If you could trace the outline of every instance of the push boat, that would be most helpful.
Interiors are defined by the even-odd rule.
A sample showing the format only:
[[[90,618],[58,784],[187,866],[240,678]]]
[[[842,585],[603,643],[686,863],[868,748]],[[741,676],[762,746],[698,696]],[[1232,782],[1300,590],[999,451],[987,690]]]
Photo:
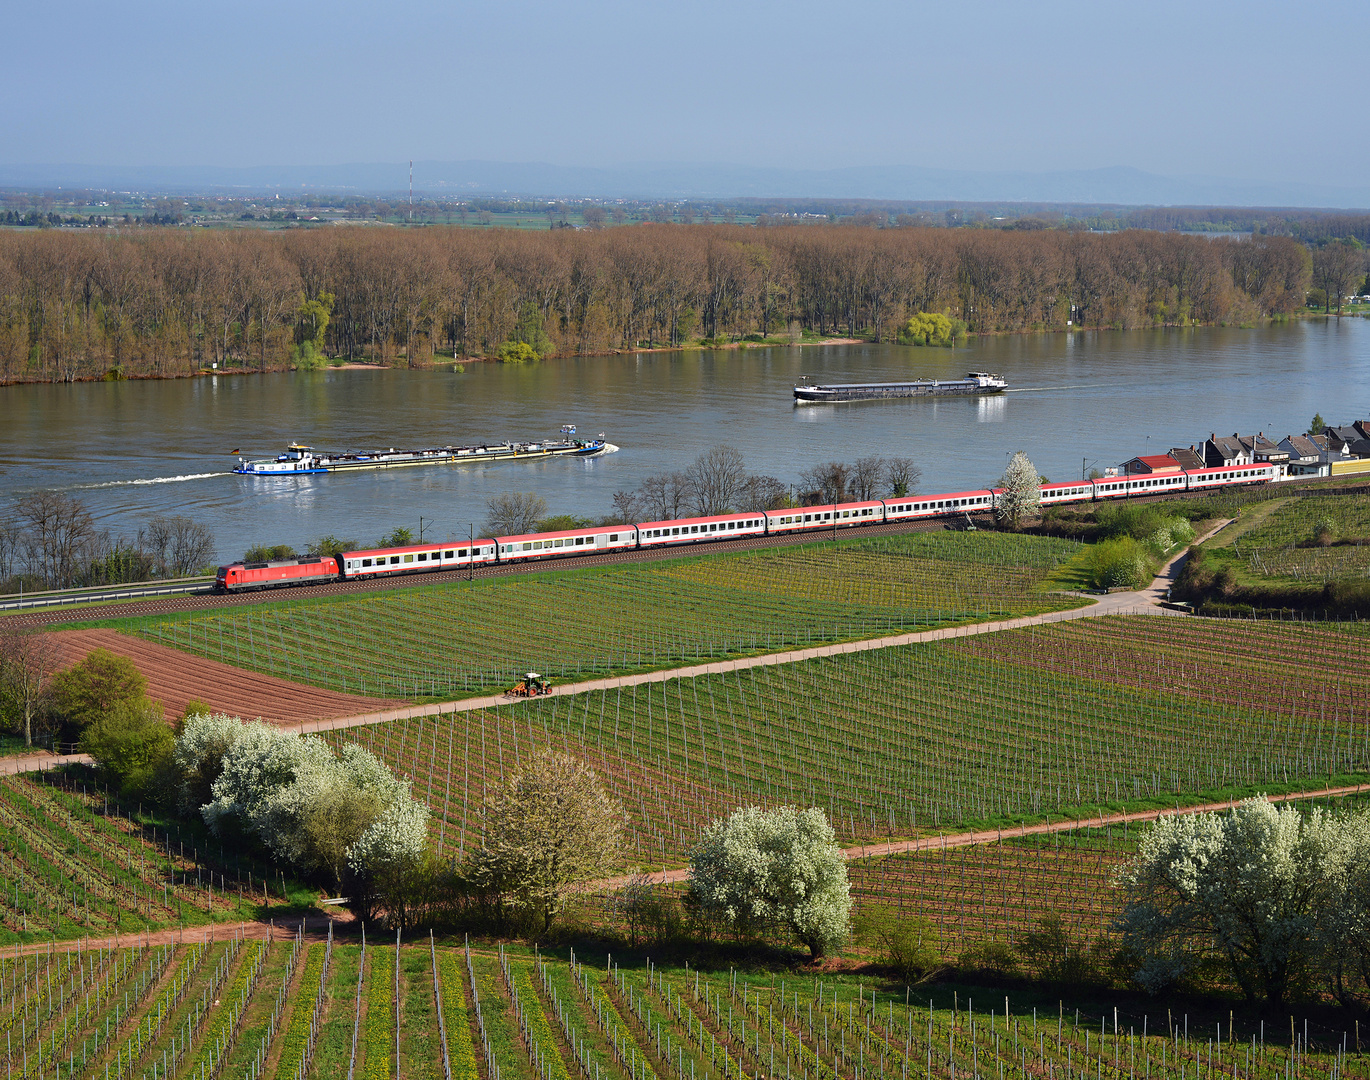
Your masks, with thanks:
[[[1002,393],[1006,387],[1006,381],[1001,375],[985,372],[970,372],[965,379],[953,380],[922,379],[904,382],[810,385],[794,386],[793,393],[797,403],[812,403],[923,397],[928,396],[966,396]]]
[[[269,477],[294,476],[373,469],[515,460],[530,460],[554,457],[591,457],[614,452],[619,448],[605,441],[603,433],[592,439],[575,439],[575,427],[569,425],[563,429],[563,439],[537,442],[509,442],[416,449],[389,448],[384,450],[335,452],[317,450],[313,447],[297,443],[289,444],[286,453],[272,459],[251,460],[240,458],[234,474]]]

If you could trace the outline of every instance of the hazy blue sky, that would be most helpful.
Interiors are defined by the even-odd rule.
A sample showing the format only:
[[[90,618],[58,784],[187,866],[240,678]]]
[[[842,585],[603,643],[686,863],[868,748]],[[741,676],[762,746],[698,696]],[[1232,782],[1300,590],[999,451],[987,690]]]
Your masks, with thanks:
[[[0,95],[5,119],[0,161],[189,165],[242,165],[474,159],[589,165],[679,161],[824,168],[869,164],[1040,171],[1127,165],[1170,175],[1197,174],[1363,186],[1370,164],[1366,57],[1370,7],[1352,2],[965,2],[684,0],[676,3],[507,1],[503,2],[124,3],[50,0],[7,7]]]

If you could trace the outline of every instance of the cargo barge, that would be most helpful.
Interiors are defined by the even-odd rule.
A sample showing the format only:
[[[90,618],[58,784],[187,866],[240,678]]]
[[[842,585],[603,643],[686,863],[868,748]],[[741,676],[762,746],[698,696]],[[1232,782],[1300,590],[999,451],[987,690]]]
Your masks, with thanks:
[[[394,448],[372,451],[331,452],[296,443],[290,444],[286,453],[272,459],[247,460],[242,457],[233,472],[242,475],[266,477],[294,476],[362,470],[434,465],[483,463],[516,460],[522,461],[556,457],[592,457],[614,452],[619,448],[605,441],[603,434],[593,439],[574,439],[574,428],[570,426],[568,436],[559,440],[517,443],[509,442],[462,446],[447,446],[412,450]]]
[[[953,380],[925,379],[903,382],[818,385],[795,385],[793,393],[797,403],[837,402],[933,396],[964,396],[996,394],[1004,391],[1007,383],[1001,375],[984,372],[970,372],[965,379]]]

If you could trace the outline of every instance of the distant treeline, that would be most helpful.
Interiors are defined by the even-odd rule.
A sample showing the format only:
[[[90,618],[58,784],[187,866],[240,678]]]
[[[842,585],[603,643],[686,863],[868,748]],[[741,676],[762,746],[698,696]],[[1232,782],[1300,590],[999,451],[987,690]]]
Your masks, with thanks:
[[[1280,235],[1228,240],[1137,230],[1105,234],[1052,229],[1007,231],[837,226],[644,225],[600,230],[532,232],[346,226],[279,233],[167,229],[103,232],[0,232],[0,379],[73,380],[107,373],[166,376],[192,372],[209,364],[269,370],[336,357],[421,365],[438,351],[460,356],[582,355],[646,347],[810,331],[893,341],[901,324],[915,312],[946,312],[977,333],[1086,326],[1123,328],[1221,322],[1246,323],[1300,309],[1310,287],[1312,260],[1304,244]]]

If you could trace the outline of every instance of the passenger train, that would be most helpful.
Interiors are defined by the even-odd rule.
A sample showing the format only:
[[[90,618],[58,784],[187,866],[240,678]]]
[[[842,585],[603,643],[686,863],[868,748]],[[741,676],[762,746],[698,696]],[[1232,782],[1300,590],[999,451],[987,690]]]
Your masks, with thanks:
[[[215,592],[234,592],[456,569],[483,564],[511,564],[581,555],[694,544],[748,537],[819,531],[884,523],[991,512],[998,505],[1001,489],[984,489],[932,495],[912,495],[859,502],[812,506],[479,539],[463,544],[451,541],[392,548],[346,551],[338,558],[327,556],[268,562],[237,563],[217,568]],[[1264,484],[1279,479],[1279,466],[1262,463],[1149,475],[1127,475],[1075,482],[1043,484],[1040,504],[1047,506],[1078,502],[1102,502],[1135,496],[1207,490],[1230,485]]]

